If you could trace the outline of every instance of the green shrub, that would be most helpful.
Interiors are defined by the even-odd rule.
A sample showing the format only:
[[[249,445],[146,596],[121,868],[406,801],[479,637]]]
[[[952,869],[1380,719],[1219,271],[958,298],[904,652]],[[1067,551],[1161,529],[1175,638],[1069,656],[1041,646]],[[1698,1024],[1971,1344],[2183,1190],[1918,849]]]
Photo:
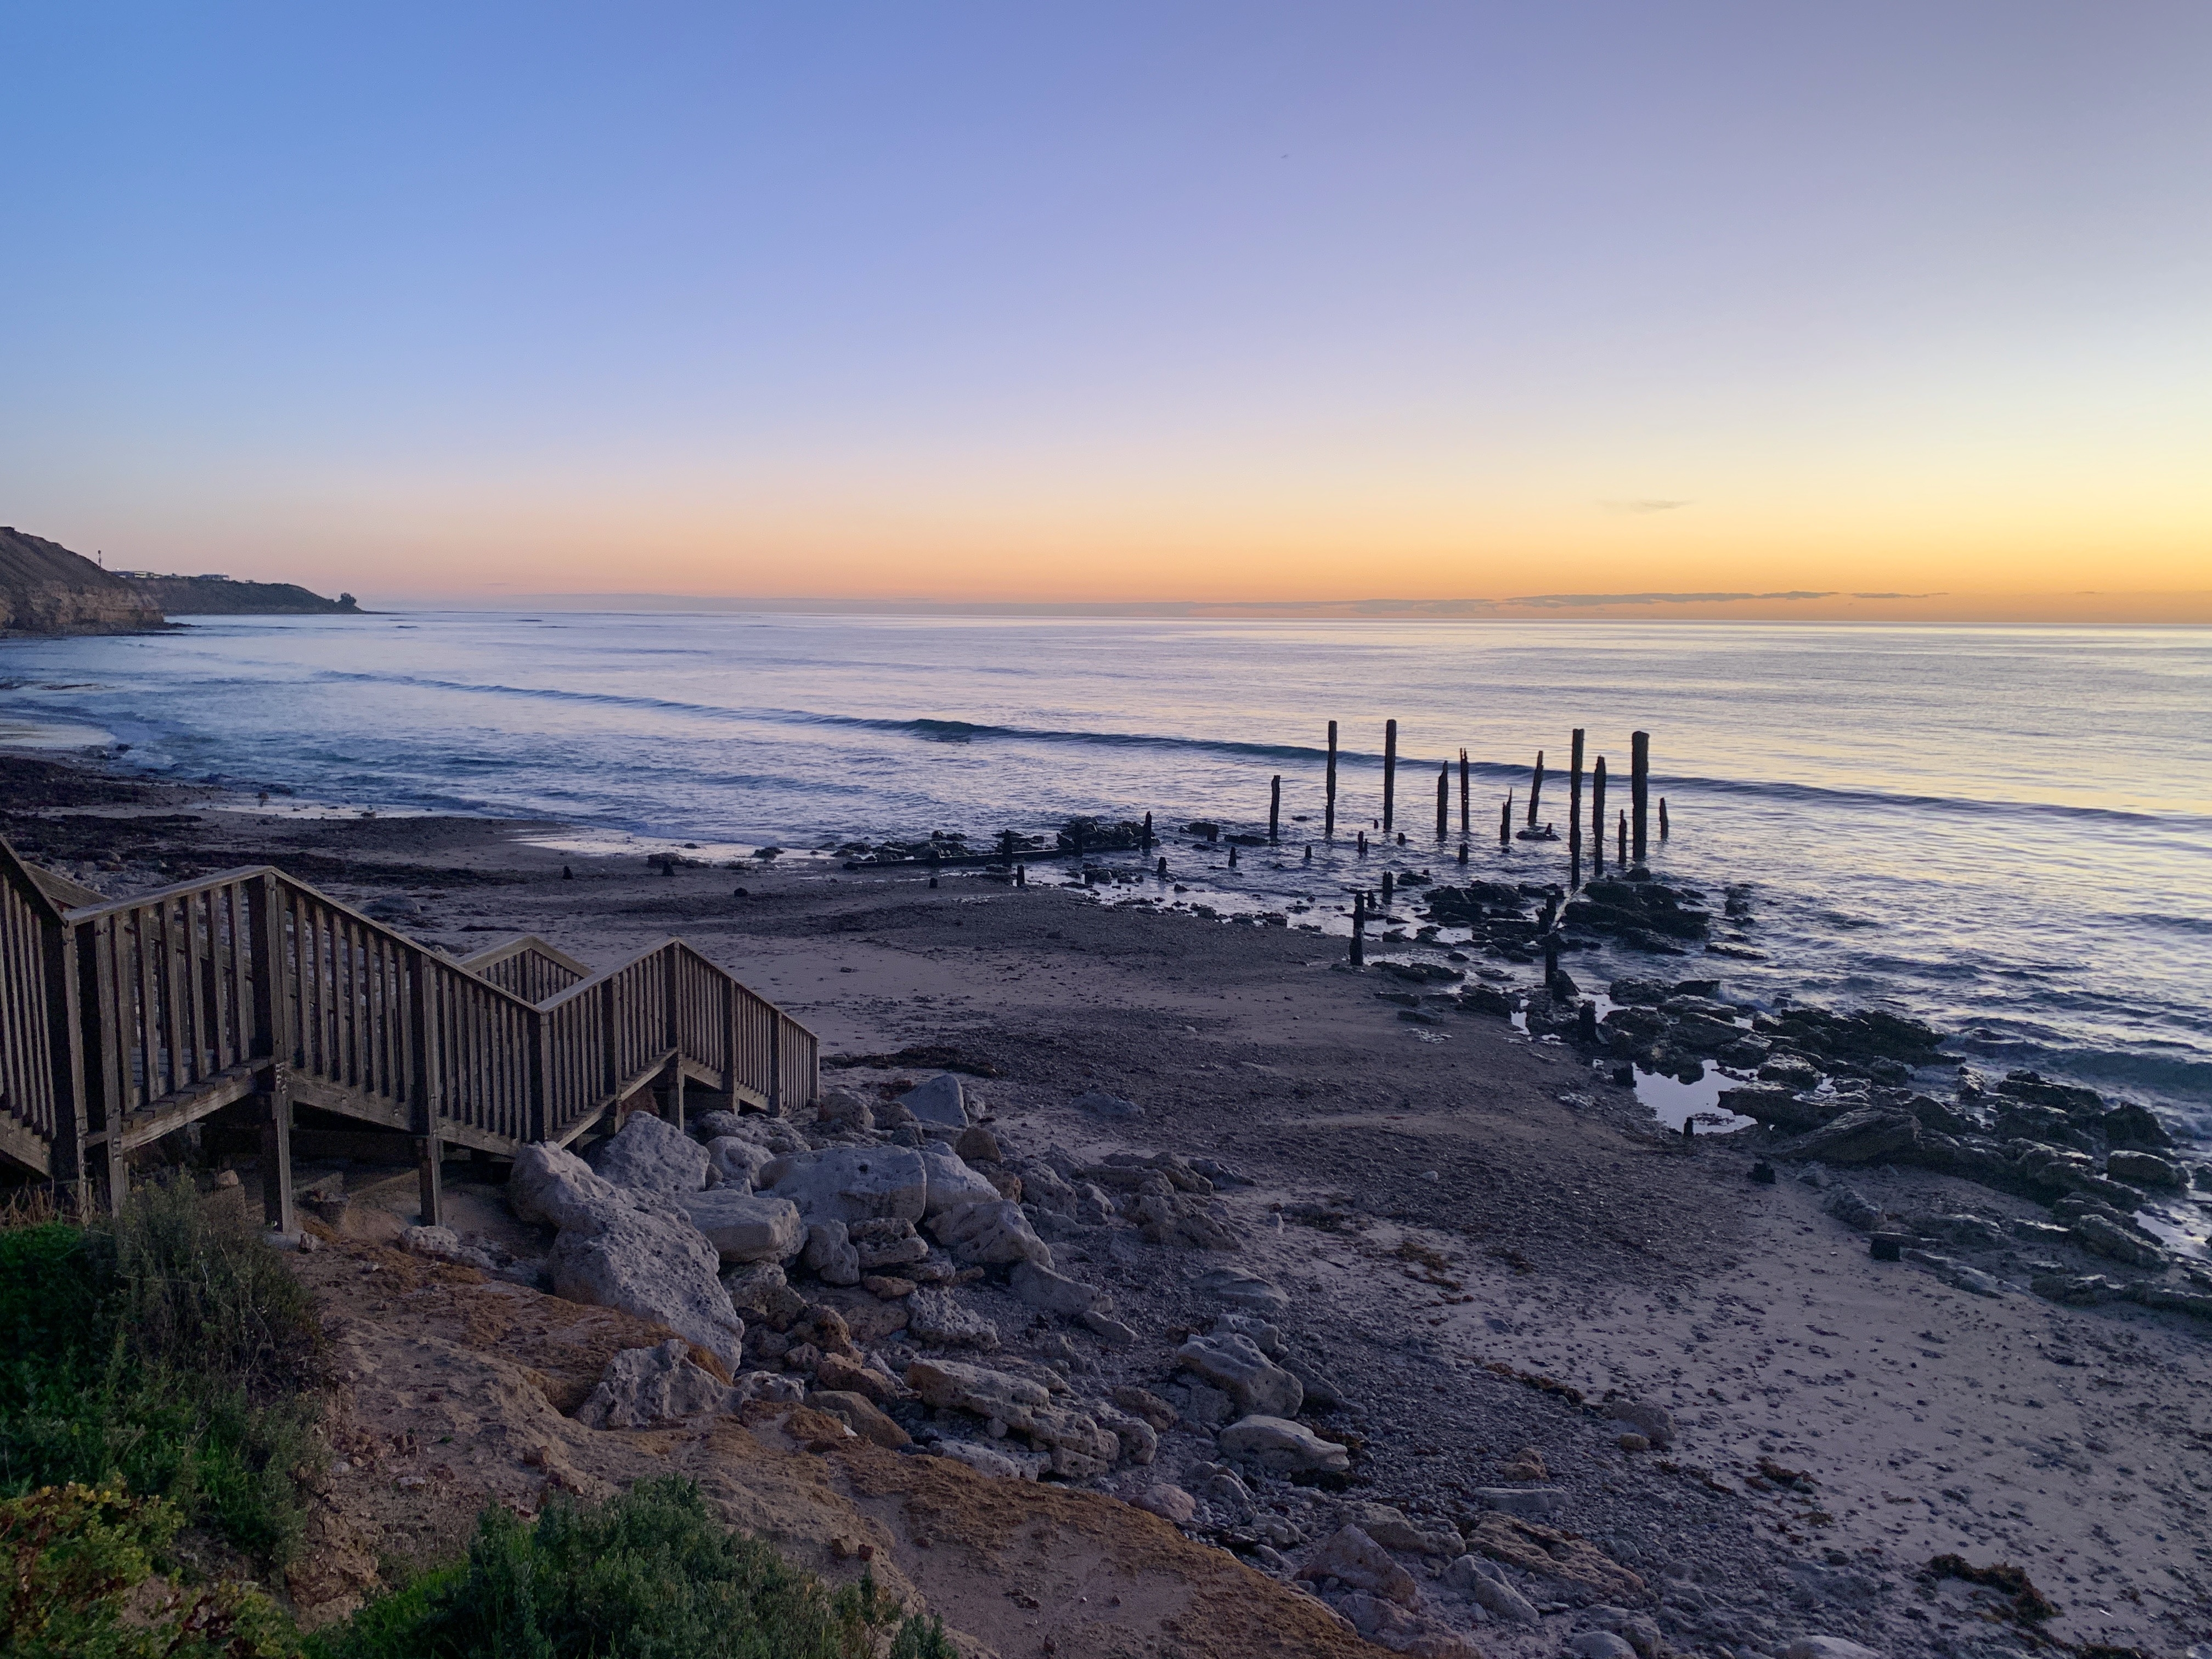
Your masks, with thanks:
[[[869,1578],[833,1592],[757,1539],[729,1532],[714,1517],[691,1482],[671,1478],[645,1483],[602,1505],[550,1507],[532,1525],[497,1509],[485,1510],[465,1565],[443,1571],[366,1608],[343,1628],[310,1644],[324,1659],[874,1659],[879,1630],[899,1616]],[[891,1648],[897,1659],[957,1659],[939,1623],[910,1617],[901,1623]]]
[[[183,1512],[160,1499],[132,1498],[119,1489],[70,1484],[0,1503],[0,1553],[9,1566],[0,1576],[0,1651],[21,1659],[291,1659],[299,1648],[289,1622],[264,1595],[234,1583],[185,1589],[159,1577],[154,1563],[183,1524]]]
[[[303,1392],[319,1358],[319,1334],[310,1298],[234,1201],[215,1202],[181,1182],[136,1192],[120,1216],[82,1227],[59,1222],[0,1230],[0,1498],[73,1482],[166,1498],[191,1523],[208,1525],[258,1559],[281,1563],[295,1548],[304,1522],[293,1474],[313,1457],[312,1399]]]

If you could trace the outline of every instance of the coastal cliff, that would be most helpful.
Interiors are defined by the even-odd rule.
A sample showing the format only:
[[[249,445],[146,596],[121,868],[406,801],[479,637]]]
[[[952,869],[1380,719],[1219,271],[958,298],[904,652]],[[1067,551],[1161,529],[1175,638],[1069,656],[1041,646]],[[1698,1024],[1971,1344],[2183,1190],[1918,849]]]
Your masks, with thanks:
[[[6,526],[0,526],[0,635],[50,635],[158,629],[167,624],[155,603],[125,580],[57,543]]]
[[[343,592],[334,601],[295,584],[238,580],[224,575],[188,575],[127,573],[122,580],[166,616],[270,614],[360,614],[353,595]]]

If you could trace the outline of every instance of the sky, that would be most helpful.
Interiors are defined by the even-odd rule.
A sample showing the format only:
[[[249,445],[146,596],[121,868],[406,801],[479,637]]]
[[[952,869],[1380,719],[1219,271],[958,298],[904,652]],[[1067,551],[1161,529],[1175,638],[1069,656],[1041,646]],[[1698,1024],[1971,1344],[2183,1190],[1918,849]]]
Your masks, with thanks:
[[[2212,6],[2187,3],[1519,3],[712,4],[0,3],[0,519],[121,566],[296,580],[379,602],[484,604],[607,593],[1013,603],[1581,600],[1559,614],[1739,614],[2212,622]]]

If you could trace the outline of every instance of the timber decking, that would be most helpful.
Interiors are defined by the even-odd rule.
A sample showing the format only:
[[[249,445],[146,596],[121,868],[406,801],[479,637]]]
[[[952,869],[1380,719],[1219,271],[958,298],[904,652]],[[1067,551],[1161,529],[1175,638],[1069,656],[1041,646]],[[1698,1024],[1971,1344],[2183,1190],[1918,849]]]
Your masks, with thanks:
[[[657,1084],[669,1087],[679,1122],[685,1081],[775,1112],[814,1101],[819,1047],[812,1033],[678,939],[667,939],[599,972],[534,937],[518,938],[456,961],[268,866],[237,870],[111,902],[27,865],[0,840],[0,1154],[60,1182],[103,1182],[110,1205],[121,1200],[131,1150],[251,1096],[259,1102],[265,1194],[272,1220],[293,1231],[289,1140],[292,1107],[303,1104],[412,1134],[422,1172],[426,1220],[438,1216],[437,1170],[445,1144],[506,1155],[534,1140],[567,1144],[632,1093]]]

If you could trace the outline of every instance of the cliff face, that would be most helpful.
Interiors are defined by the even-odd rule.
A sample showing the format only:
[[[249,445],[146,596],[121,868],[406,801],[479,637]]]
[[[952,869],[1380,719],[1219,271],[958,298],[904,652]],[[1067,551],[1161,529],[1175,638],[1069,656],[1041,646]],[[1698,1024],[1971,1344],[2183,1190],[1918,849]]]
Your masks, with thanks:
[[[0,634],[52,635],[122,632],[166,627],[161,609],[125,580],[57,543],[0,526]]]
[[[138,593],[167,616],[266,614],[358,614],[358,606],[350,593],[330,600],[299,585],[235,580],[227,577],[136,574],[123,579]]]

